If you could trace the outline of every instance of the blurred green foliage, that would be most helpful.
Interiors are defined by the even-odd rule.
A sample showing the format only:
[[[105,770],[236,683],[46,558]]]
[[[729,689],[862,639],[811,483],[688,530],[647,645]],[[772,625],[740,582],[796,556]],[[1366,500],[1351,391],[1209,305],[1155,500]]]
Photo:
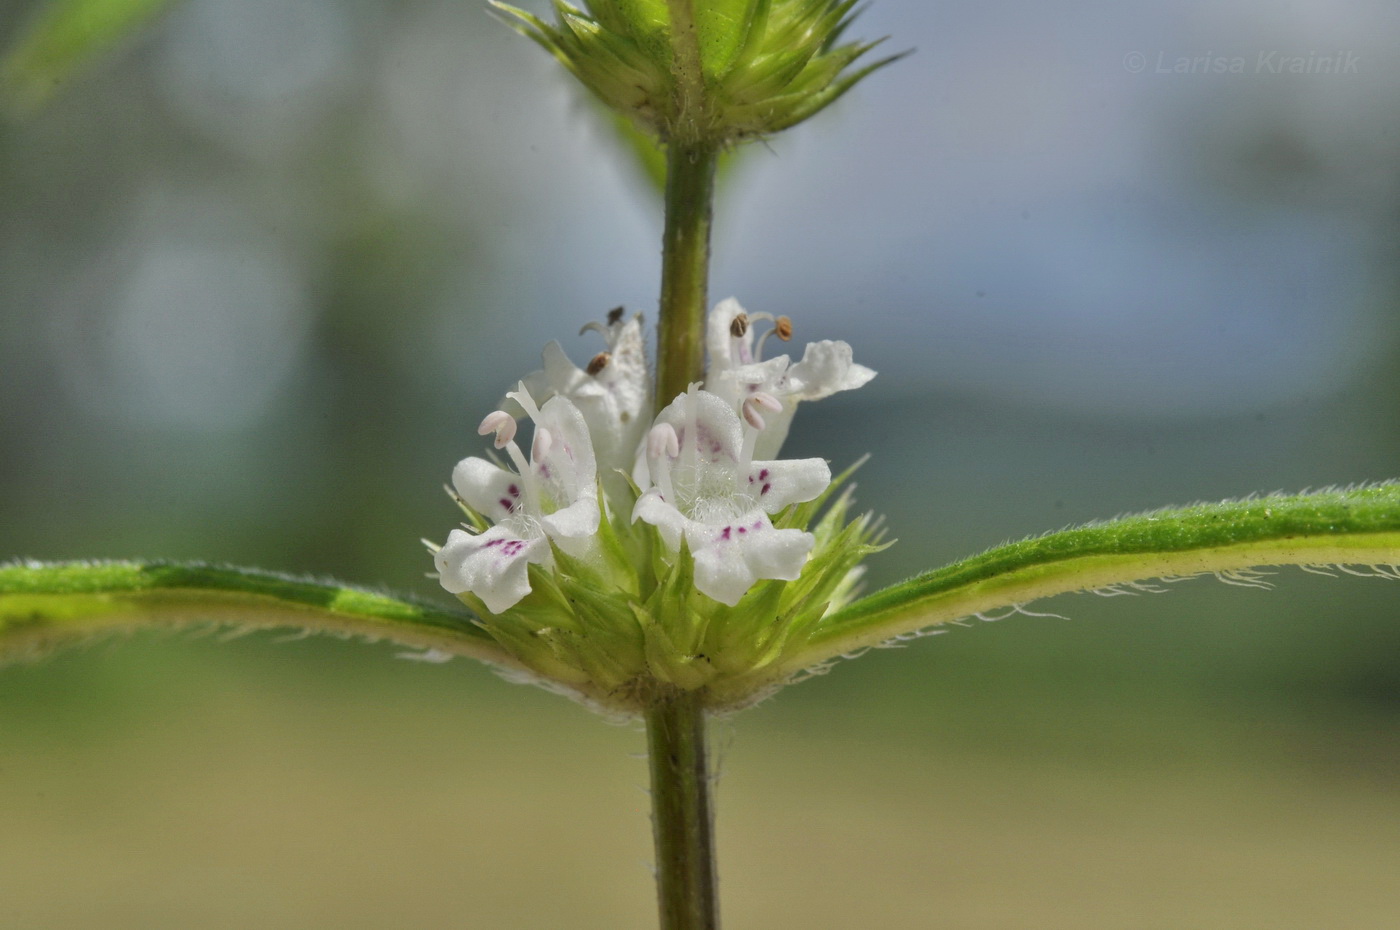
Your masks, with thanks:
[[[0,61],[0,103],[17,113],[29,113],[42,104],[64,83],[93,59],[124,39],[164,9],[172,0],[49,0],[35,16],[32,24]]]

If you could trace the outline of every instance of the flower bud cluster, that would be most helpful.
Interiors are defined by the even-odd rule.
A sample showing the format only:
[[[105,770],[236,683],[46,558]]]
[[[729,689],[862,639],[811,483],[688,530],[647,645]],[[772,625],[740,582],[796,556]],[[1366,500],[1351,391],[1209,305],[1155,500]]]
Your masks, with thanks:
[[[899,57],[895,56],[857,67],[856,63],[879,42],[839,42],[854,16],[854,0],[586,0],[581,7],[554,0],[557,21],[552,23],[531,13],[493,0],[493,5],[521,32],[551,52],[577,79],[610,108],[662,140],[723,145],[745,138],[774,133],[804,120],[826,107],[868,74]]]
[[[818,620],[854,597],[863,556],[879,547],[878,529],[868,515],[847,521],[851,498],[837,490],[826,460],[777,457],[797,403],[864,385],[875,373],[855,363],[846,342],[810,343],[796,364],[786,355],[762,359],[768,337],[792,338],[791,320],[746,312],[734,300],[725,300],[711,312],[707,328],[709,363],[703,384],[695,384],[654,415],[640,317],[625,319],[620,308],[590,328],[603,336],[607,347],[580,369],[555,341],[544,349],[544,367],[523,380],[478,427],[506,457],[504,462],[469,456],[455,467],[451,488],[468,521],[432,551],[442,585],[478,613],[480,624],[533,673],[599,706],[635,710],[661,689],[704,690],[712,707],[737,706],[782,683],[764,670],[802,643]],[[520,443],[519,418],[534,425],[527,453]]]

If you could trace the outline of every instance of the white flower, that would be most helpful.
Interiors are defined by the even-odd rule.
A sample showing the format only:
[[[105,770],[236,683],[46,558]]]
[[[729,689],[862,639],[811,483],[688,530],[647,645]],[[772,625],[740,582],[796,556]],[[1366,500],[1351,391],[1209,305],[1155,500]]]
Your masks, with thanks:
[[[774,318],[768,313],[749,315],[737,301],[730,297],[713,308],[707,320],[708,366],[705,379],[705,388],[726,400],[736,412],[741,412],[744,402],[760,392],[779,400],[783,409],[766,418],[766,425],[756,447],[757,455],[775,456],[785,439],[798,401],[821,399],[837,392],[857,388],[869,382],[877,373],[854,362],[851,347],[846,342],[826,340],[807,344],[801,361],[793,364],[787,354],[761,361],[764,343],[771,334],[786,342],[791,338],[791,322],[785,317]],[[763,320],[774,324],[755,342],[755,322]]]
[[[542,401],[554,396],[565,396],[578,408],[586,421],[605,486],[610,490],[626,486],[616,470],[631,468],[645,429],[650,406],[650,381],[644,352],[640,314],[624,321],[620,307],[610,313],[606,324],[590,323],[582,331],[594,330],[604,336],[607,350],[596,354],[584,369],[571,362],[557,341],[550,342],[543,351],[543,369],[528,375],[524,383],[531,394]]]
[[[516,420],[500,409],[485,417],[479,429],[480,434],[496,433],[495,447],[504,448],[519,473],[513,473],[485,459],[473,457],[462,460],[453,471],[453,487],[467,505],[495,524],[477,536],[455,529],[434,556],[443,588],[454,594],[469,592],[479,597],[489,610],[498,614],[516,605],[530,590],[528,562],[552,567],[551,539],[565,552],[582,558],[592,549],[600,518],[596,488],[597,470],[587,424],[580,410],[566,398],[558,395],[538,409],[524,384],[507,396],[519,404],[536,425],[529,462],[514,441]]]
[[[811,534],[795,529],[775,529],[769,517],[791,504],[813,500],[830,484],[831,476],[826,462],[820,459],[785,461],[752,461],[754,444],[765,423],[759,408],[773,412],[776,402],[765,394],[750,400],[744,407],[747,428],[730,404],[716,394],[693,387],[659,414],[646,442],[646,475],[653,484],[637,502],[632,517],[656,526],[669,549],[678,551],[683,537],[694,559],[697,590],[732,607],[758,579],[797,579],[815,540]]]

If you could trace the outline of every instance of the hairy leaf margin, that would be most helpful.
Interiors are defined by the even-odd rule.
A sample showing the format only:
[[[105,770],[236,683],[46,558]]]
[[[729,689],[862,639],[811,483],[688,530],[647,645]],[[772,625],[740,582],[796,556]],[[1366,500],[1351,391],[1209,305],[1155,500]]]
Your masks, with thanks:
[[[993,548],[976,556],[919,575],[866,596],[824,618],[812,631],[805,647],[784,663],[783,671],[791,674],[946,623],[1064,593],[1089,591],[1153,579],[1215,574],[1231,580],[1230,572],[1274,566],[1381,566],[1380,577],[1399,577],[1392,569],[1400,564],[1400,481],[1292,495],[1271,495],[1155,511],[1068,529]]]
[[[469,657],[512,669],[519,665],[466,613],[337,582],[253,569],[203,563],[154,561],[56,562],[20,561],[0,564],[0,659],[24,656],[103,633],[207,625],[252,629],[292,628],[308,632],[391,641],[402,645]]]

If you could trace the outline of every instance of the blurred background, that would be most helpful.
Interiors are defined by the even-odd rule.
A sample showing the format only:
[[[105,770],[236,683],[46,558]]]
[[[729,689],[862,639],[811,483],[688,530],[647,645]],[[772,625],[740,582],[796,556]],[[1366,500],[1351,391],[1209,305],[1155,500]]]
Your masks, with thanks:
[[[1391,0],[921,3],[879,0],[855,30],[918,53],[867,81],[829,112],[739,158],[719,202],[712,294],[795,319],[798,339],[845,338],[881,376],[866,389],[802,408],[786,451],[847,463],[869,450],[858,493],[900,542],[870,564],[875,586],[1016,537],[1153,506],[1400,476],[1400,16]],[[442,539],[456,518],[441,488],[457,459],[482,449],[473,427],[553,337],[582,360],[598,347],[575,332],[617,304],[654,315],[660,214],[648,184],[557,65],[468,0],[185,0],[64,87],[46,108],[0,125],[0,556],[206,558],[338,577],[433,596],[420,537]],[[980,623],[839,667],[720,727],[719,834],[727,927],[969,928],[1396,927],[1400,908],[1400,586],[1282,572],[1273,594],[1198,581],[1157,597],[1068,596],[1031,608],[1064,615]],[[100,642],[0,672],[0,926],[21,928],[646,927],[653,918],[642,734],[463,661],[428,667],[382,644],[187,634]],[[17,41],[41,4],[9,0],[0,11],[0,50]]]

